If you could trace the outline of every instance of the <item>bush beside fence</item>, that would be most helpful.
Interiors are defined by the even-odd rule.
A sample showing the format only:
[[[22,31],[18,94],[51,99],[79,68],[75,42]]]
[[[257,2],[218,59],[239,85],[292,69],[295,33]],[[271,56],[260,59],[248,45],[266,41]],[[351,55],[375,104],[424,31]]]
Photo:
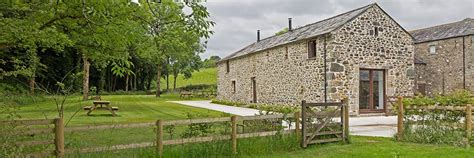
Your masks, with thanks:
[[[434,101],[430,101],[426,98],[420,98],[424,101],[410,100],[404,102],[403,97],[399,97],[397,105],[398,107],[397,111],[398,115],[397,138],[399,140],[421,143],[442,144],[450,144],[469,147],[472,143],[473,110],[471,104],[461,104],[462,102],[456,104],[444,105]],[[414,102],[423,103],[423,104],[413,104]],[[426,103],[432,103],[430,104],[425,104]]]

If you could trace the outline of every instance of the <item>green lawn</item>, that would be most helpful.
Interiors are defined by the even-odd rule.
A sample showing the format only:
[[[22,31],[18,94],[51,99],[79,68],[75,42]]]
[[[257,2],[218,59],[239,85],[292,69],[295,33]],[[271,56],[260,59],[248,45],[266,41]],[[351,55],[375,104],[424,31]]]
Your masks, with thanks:
[[[164,157],[241,157],[284,158],[288,157],[307,158],[315,157],[322,158],[339,158],[343,157],[364,158],[397,158],[401,157],[414,158],[433,158],[437,157],[444,158],[470,158],[474,157],[474,148],[468,149],[461,147],[456,147],[444,145],[437,145],[419,144],[400,142],[395,141],[390,138],[353,136],[351,144],[334,143],[319,145],[311,145],[306,149],[302,149],[298,147],[298,142],[291,140],[283,140],[287,138],[294,138],[290,136],[282,139],[273,137],[259,138],[239,139],[238,148],[239,155],[232,155],[230,150],[231,146],[229,141],[225,141],[209,143],[195,144],[191,145],[165,146],[164,151]],[[96,153],[77,155],[70,155],[81,157],[102,157],[105,155],[113,157],[154,157],[155,153],[153,148],[147,148],[145,149],[138,149],[110,152]]]
[[[72,96],[66,101],[65,112],[65,122],[77,112],[77,113],[66,127],[77,126],[109,124],[120,124],[142,122],[152,122],[161,119],[167,120],[180,119],[188,119],[188,114],[194,117],[221,117],[230,115],[224,113],[210,110],[186,106],[174,103],[166,102],[168,101],[183,100],[176,95],[166,94],[157,99],[154,95],[108,95],[102,96],[103,100],[111,101],[111,105],[119,107],[118,116],[113,117],[110,112],[103,110],[98,110],[94,111],[92,116],[86,116],[87,111],[83,110],[81,107],[91,105],[93,101],[82,101],[80,96]],[[156,134],[154,127],[144,127],[142,128],[104,129],[79,132],[65,133],[65,141],[66,149],[102,146],[147,142],[154,141]],[[20,119],[42,119],[46,118],[50,119],[58,116],[54,102],[50,97],[39,99],[35,102],[29,97],[19,99],[14,111],[7,112],[4,110],[0,110],[0,120],[4,120],[12,113],[18,115]],[[38,135],[34,136],[17,137],[13,140],[19,141],[20,140],[26,141],[37,140],[50,140],[54,139],[54,135]],[[25,151],[39,151],[47,149],[54,149],[54,146],[39,146]],[[23,130],[24,127],[19,127],[15,130]],[[44,126],[38,126],[38,128],[48,128]],[[197,100],[205,98],[194,98]]]
[[[291,136],[239,139],[238,144],[239,155],[232,155],[230,141],[224,141],[172,146],[165,146],[165,157],[321,157],[326,158],[337,157],[430,157],[474,157],[474,148],[469,149],[445,145],[435,145],[398,142],[390,138],[366,137],[353,136],[351,144],[336,143],[320,145],[313,145],[305,149],[299,148],[298,140]],[[77,116],[73,118],[69,126],[101,124],[111,124],[155,121],[159,119],[184,119],[188,113],[204,117],[219,117],[228,115],[223,113],[166,102],[173,100],[181,100],[178,96],[167,94],[158,99],[152,95],[115,95],[103,96],[104,100],[111,101],[113,105],[119,107],[119,116],[113,117],[106,111],[95,111],[93,116],[86,116],[86,111],[82,110],[82,106],[90,105],[92,101],[81,101],[81,96],[72,96],[66,103],[66,119],[78,111]],[[100,147],[114,145],[155,141],[156,135],[154,126],[147,128],[133,128],[98,130],[68,133],[65,134],[65,144],[67,149],[90,147]],[[31,119],[52,118],[56,117],[54,102],[47,98],[32,104],[24,98],[15,112],[23,119]],[[123,150],[75,155],[68,155],[68,157],[155,157],[154,148]],[[26,136],[14,140],[50,140],[55,139],[53,135],[39,136]],[[55,147],[51,145],[32,148],[24,151],[34,151],[51,150]],[[0,111],[0,120],[8,116],[4,111]],[[182,128],[177,130],[182,132]],[[168,135],[164,136],[168,140]]]
[[[178,76],[176,86],[177,88],[182,87],[184,87],[190,85],[199,85],[203,84],[208,85],[216,85],[217,81],[217,69],[215,68],[209,68],[205,69],[201,69],[198,71],[193,73],[192,77],[189,79],[185,79],[183,75],[181,74]],[[173,87],[173,83],[174,79],[172,75],[171,77],[170,75],[169,86],[171,90]],[[166,80],[162,79],[161,81],[162,89],[166,89]]]
[[[92,104],[92,101],[82,101],[80,96],[72,96],[67,100],[65,108],[65,120],[68,120],[73,114],[77,112],[69,124],[73,126],[78,125],[105,124],[130,123],[137,122],[146,122],[155,121],[158,119],[163,119],[167,120],[172,119],[185,119],[187,113],[196,114],[205,117],[219,117],[225,114],[224,113],[198,108],[196,108],[168,102],[166,101],[181,100],[177,95],[164,94],[161,98],[157,98],[153,95],[110,95],[102,96],[102,100],[110,101],[113,106],[119,107],[118,116],[112,117],[110,112],[103,110],[98,110],[94,111],[92,116],[86,116],[87,111],[86,111],[81,108]],[[15,113],[21,117],[21,119],[35,119],[54,118],[58,116],[53,99],[47,98],[35,103],[24,105],[18,105]],[[0,113],[0,119],[4,119],[8,115],[4,113]]]

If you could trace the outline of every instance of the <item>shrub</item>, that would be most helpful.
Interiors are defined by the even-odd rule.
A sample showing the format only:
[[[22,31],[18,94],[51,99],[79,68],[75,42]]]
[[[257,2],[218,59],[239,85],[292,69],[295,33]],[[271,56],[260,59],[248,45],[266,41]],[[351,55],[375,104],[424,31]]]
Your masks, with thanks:
[[[405,128],[403,140],[411,142],[435,144],[447,144],[463,146],[469,143],[464,137],[465,136],[463,120],[465,116],[465,111],[443,110],[434,110],[412,109],[406,109],[404,115]],[[448,95],[431,98],[424,96],[419,96],[409,99],[404,99],[404,106],[464,106],[473,102],[471,95],[468,91],[456,91]]]
[[[242,106],[246,105],[245,103],[237,102],[230,101],[220,100],[216,100],[214,99],[210,102],[212,103],[225,105],[234,106],[242,107]]]

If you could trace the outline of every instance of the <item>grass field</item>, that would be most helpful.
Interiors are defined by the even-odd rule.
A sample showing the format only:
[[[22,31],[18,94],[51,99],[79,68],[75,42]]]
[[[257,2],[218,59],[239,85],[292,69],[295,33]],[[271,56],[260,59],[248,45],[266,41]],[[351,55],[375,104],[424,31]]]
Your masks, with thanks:
[[[201,69],[198,71],[193,73],[192,78],[188,79],[185,79],[183,75],[181,74],[178,76],[176,86],[177,88],[184,87],[190,85],[198,85],[202,84],[211,85],[215,85],[217,82],[217,69],[215,68],[208,68],[206,69]],[[173,80],[174,82],[173,76],[170,76],[169,85],[170,89],[174,88],[173,87]],[[167,80],[163,79],[161,81],[162,89],[166,89],[166,81]]]
[[[282,158],[290,157],[305,158],[315,157],[328,158],[355,157],[353,158],[400,158],[398,157],[415,158],[470,158],[474,157],[474,148],[468,149],[461,147],[456,147],[444,145],[437,145],[419,144],[400,142],[395,141],[391,138],[353,136],[351,144],[347,144],[335,143],[319,145],[312,145],[305,149],[298,148],[298,143],[290,136],[283,138],[268,137],[266,138],[253,138],[242,140],[239,139],[238,150],[238,155],[232,155],[230,149],[230,142],[227,141],[180,146],[166,146],[164,149],[164,157],[243,157]],[[147,148],[145,149],[139,149],[100,153],[94,153],[83,155],[75,155],[78,157],[101,157],[104,155],[115,157],[154,157],[155,153],[153,148]]]
[[[103,110],[98,110],[94,111],[92,116],[86,116],[87,111],[86,111],[81,108],[92,104],[92,101],[82,101],[80,96],[71,96],[67,101],[65,105],[65,120],[68,120],[73,114],[77,112],[69,124],[73,126],[78,125],[105,124],[144,122],[156,121],[158,119],[163,119],[167,120],[174,119],[185,119],[187,113],[199,115],[205,117],[219,117],[225,114],[224,113],[203,109],[186,106],[174,103],[166,102],[173,100],[181,100],[177,95],[165,94],[161,98],[157,98],[153,95],[110,95],[102,96],[103,100],[111,101],[111,105],[119,107],[118,116],[112,117],[110,112]],[[54,118],[58,116],[55,103],[51,98],[44,98],[40,101],[23,105],[23,102],[15,108],[14,113],[20,117],[20,119],[35,119]],[[0,119],[5,119],[8,115],[5,113],[0,113]]]

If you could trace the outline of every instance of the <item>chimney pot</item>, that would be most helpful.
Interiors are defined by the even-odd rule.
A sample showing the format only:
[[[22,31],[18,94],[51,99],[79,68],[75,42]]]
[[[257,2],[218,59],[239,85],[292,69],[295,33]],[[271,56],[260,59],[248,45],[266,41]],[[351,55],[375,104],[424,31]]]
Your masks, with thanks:
[[[260,30],[257,30],[257,42],[261,41],[260,40]]]
[[[292,31],[292,18],[288,18],[288,23],[289,25],[288,30],[291,31]]]

